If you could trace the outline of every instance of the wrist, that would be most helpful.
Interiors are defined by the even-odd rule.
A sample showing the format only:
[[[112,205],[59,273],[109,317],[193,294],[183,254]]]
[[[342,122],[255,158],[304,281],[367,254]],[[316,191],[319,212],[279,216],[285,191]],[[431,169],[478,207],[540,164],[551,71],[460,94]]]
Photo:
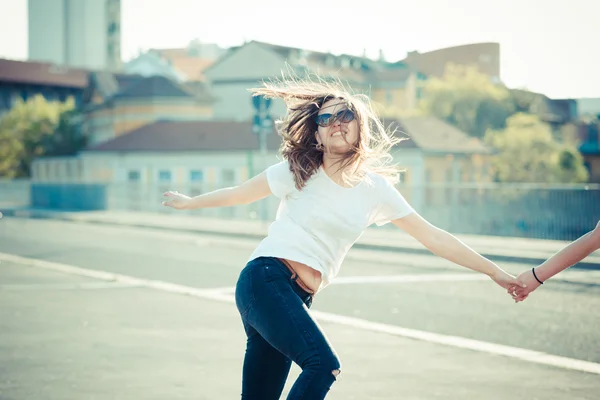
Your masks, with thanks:
[[[542,278],[536,273],[535,268],[534,266],[531,270],[533,277],[537,284],[542,285],[544,282]]]
[[[488,272],[485,272],[489,277],[493,279],[497,278],[506,274],[507,273],[503,270],[497,265],[493,263],[492,262]]]

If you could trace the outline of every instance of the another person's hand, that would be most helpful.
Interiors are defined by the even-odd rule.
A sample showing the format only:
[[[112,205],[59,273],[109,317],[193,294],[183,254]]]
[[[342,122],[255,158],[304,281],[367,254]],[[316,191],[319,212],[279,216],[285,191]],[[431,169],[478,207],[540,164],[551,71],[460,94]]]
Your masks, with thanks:
[[[523,272],[517,276],[517,280],[521,283],[525,284],[526,286],[525,288],[521,287],[512,292],[509,289],[508,293],[514,298],[515,302],[519,302],[525,300],[531,292],[538,288],[541,284],[536,280],[531,269]]]
[[[170,199],[162,202],[163,206],[171,207],[175,209],[180,210],[186,209],[191,199],[190,197],[182,194],[176,191],[168,191],[162,195]]]
[[[498,270],[491,278],[500,286],[506,289],[511,293],[515,292],[518,288],[524,285],[524,284],[520,282],[513,276],[509,274],[502,270]]]

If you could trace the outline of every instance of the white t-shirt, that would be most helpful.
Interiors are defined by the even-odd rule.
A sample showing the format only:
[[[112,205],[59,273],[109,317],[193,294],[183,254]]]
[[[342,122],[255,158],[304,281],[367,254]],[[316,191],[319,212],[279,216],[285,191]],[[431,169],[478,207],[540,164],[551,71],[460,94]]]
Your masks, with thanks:
[[[358,240],[366,228],[374,223],[380,226],[409,214],[414,211],[399,192],[383,177],[374,173],[369,173],[368,178],[352,188],[345,188],[335,183],[321,167],[306,183],[300,192],[296,188],[287,160],[268,167],[266,172],[268,183],[273,194],[281,199],[275,221],[270,225],[267,237],[262,241],[251,255],[250,260],[263,256],[282,258],[302,263],[322,273],[321,289],[328,285],[337,274],[344,259],[351,246]]]

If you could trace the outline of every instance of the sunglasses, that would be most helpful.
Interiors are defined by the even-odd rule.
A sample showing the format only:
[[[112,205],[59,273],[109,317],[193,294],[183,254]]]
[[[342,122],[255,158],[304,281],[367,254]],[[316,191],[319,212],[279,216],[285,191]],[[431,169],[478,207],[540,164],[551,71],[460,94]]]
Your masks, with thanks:
[[[324,113],[316,116],[315,121],[319,126],[323,127],[327,127],[331,125],[338,120],[342,123],[348,123],[354,120],[355,116],[354,112],[348,109],[346,109],[341,111],[334,115],[329,113]]]

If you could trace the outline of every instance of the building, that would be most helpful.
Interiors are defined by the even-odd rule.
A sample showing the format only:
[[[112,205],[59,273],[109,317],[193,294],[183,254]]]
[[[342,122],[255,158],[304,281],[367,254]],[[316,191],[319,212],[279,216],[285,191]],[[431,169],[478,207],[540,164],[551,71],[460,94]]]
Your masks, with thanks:
[[[576,99],[578,116],[579,118],[596,119],[600,119],[600,98],[579,98],[581,99]]]
[[[268,136],[265,151],[259,151],[259,139],[252,131],[251,121],[158,121],[144,125],[106,141],[90,146],[74,158],[41,158],[34,161],[32,168],[34,181],[92,182],[109,184],[119,208],[149,209],[159,194],[167,190],[177,190],[194,195],[239,183],[255,175],[278,160],[280,139],[273,129]],[[415,117],[397,121],[384,121],[387,126],[396,130],[396,135],[409,137],[392,150],[395,163],[406,169],[402,177],[401,189],[409,201],[419,208],[427,207],[432,215],[445,207],[451,199],[446,190],[436,190],[436,185],[442,186],[459,183],[487,182],[491,180],[489,165],[490,150],[477,139],[473,138],[442,121],[431,117]],[[275,212],[275,204],[269,203],[269,210]],[[242,208],[235,212],[248,213],[247,209]]]
[[[270,44],[256,41],[251,41],[241,46],[232,48],[222,57],[204,71],[211,88],[218,100],[214,107],[215,118],[225,120],[246,120],[253,116],[254,110],[248,88],[260,86],[264,82],[281,76],[282,72],[303,76],[307,74],[316,74],[325,79],[336,79],[351,87],[353,91],[368,94],[378,106],[395,102],[401,106],[414,107],[419,93],[417,82],[423,80],[425,76],[400,63],[391,64],[381,60],[372,60],[368,58],[342,54],[338,55]],[[275,100],[270,111],[275,118],[282,116],[286,110],[282,101]]]
[[[563,135],[570,140],[574,139],[577,144],[578,148],[584,159],[584,164],[589,172],[589,182],[594,183],[600,183],[600,116],[595,119],[587,121],[574,121],[564,125],[562,128]]]
[[[315,73],[325,78],[334,78],[346,83],[356,91],[368,94],[380,111],[391,111],[391,114],[398,115],[398,110],[407,111],[415,108],[421,96],[422,84],[429,76],[442,76],[447,65],[454,64],[469,66],[473,65],[495,82],[500,82],[500,48],[498,43],[479,43],[442,49],[426,53],[411,52],[403,61],[389,62],[381,56],[376,61],[366,57],[343,54],[339,55],[277,45],[255,41],[250,41],[240,46],[230,48],[229,51],[204,71],[214,93],[219,100],[215,105],[215,118],[241,120],[249,118],[254,113],[247,89],[259,85],[263,81],[282,76],[282,72],[291,72],[301,76],[307,73]],[[277,117],[286,111],[281,101],[276,101],[271,112]]]
[[[443,76],[447,65],[453,64],[476,67],[478,71],[490,77],[494,82],[501,82],[500,59],[500,47],[499,43],[474,43],[469,44],[445,48],[423,53],[416,51],[409,52],[406,58],[399,63],[406,64],[425,75],[438,78]]]
[[[148,77],[125,75],[115,75],[108,73],[93,73],[86,94],[86,99],[89,104],[83,109],[84,119],[84,130],[91,145],[99,144],[110,140],[143,126],[161,120],[182,121],[212,120],[212,106],[214,98],[203,83],[194,82],[184,85],[161,76],[152,76]]]
[[[84,103],[84,93],[88,83],[89,72],[85,70],[54,65],[46,63],[17,61],[0,59],[0,117],[9,111],[17,99],[26,100],[36,95],[42,95],[47,101],[64,101],[72,97],[78,107]]]
[[[578,119],[578,104],[576,100],[572,99],[551,99],[543,94],[520,89],[511,89],[511,94],[515,102],[516,107],[516,111],[530,113],[538,116],[540,120],[548,124],[554,132],[559,132],[562,126]]]
[[[140,75],[145,77],[158,76],[162,76],[177,82],[182,82],[186,80],[186,75],[173,66],[171,62],[154,52],[148,51],[141,54],[125,63],[123,67],[123,72],[127,74],[136,75]]]
[[[159,75],[164,76],[170,79],[180,81],[194,81],[205,82],[206,78],[203,72],[227,51],[215,44],[207,43],[203,43],[197,40],[193,40],[186,47],[182,48],[151,49],[141,53],[136,57],[129,61],[124,66],[124,72],[131,74],[139,74],[145,76]]]
[[[29,59],[33,61],[49,62],[54,64],[93,70],[118,70],[121,65],[121,33],[120,29],[121,9],[120,0],[29,0],[28,12],[29,28]]]

